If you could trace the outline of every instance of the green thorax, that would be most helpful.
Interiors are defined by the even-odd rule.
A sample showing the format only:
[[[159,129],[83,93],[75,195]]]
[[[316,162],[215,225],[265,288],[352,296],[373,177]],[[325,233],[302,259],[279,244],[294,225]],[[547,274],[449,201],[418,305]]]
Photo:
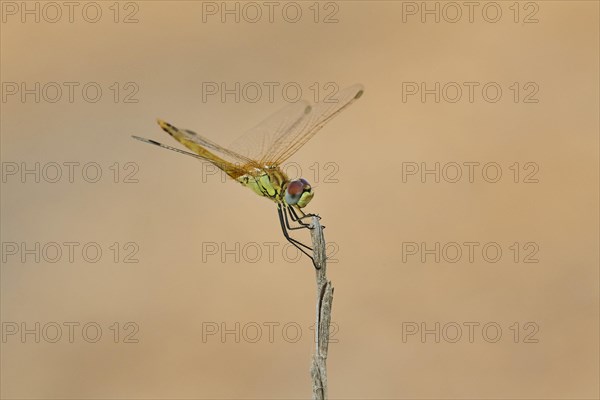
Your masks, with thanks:
[[[264,169],[255,169],[254,171],[241,176],[236,180],[253,191],[260,196],[266,197],[276,202],[283,202],[284,193],[285,187],[289,181],[288,177],[277,167],[268,167]]]

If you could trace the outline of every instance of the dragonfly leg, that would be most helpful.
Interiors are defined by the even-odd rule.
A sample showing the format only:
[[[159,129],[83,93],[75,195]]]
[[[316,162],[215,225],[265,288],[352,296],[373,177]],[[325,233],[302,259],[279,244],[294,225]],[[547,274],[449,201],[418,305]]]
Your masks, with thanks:
[[[292,238],[287,231],[286,227],[286,223],[284,217],[285,211],[278,204],[278,213],[281,226],[284,236],[290,243],[304,254],[311,259],[315,268],[318,268],[315,262],[313,257],[309,254],[308,254],[306,250],[301,247],[302,246],[311,251],[311,248],[296,240]]]
[[[282,225],[282,228],[284,232],[284,235],[288,241],[295,243],[295,245],[299,245],[310,251],[314,250],[310,247],[293,238],[290,237],[287,231],[288,230],[300,229],[303,227],[296,227],[294,228],[290,227],[285,210],[278,205],[278,212],[280,217],[280,221]]]
[[[290,217],[294,222],[298,222],[302,224],[303,225],[308,225],[301,220],[304,219],[309,216],[300,209],[297,210],[301,213],[301,216],[298,216],[293,206],[289,205],[286,207],[290,215]]]
[[[309,224],[306,223],[302,221],[297,216],[293,211],[294,210],[290,207],[292,206],[287,206],[283,211],[282,209],[285,219],[286,225],[288,230],[294,230],[301,229],[310,228]],[[292,227],[290,226],[288,218],[288,214],[291,220],[298,223],[301,226]]]
[[[321,217],[319,215],[310,213],[308,214],[304,213],[300,208],[296,209],[292,206],[288,206],[288,211],[289,209],[291,219],[306,228],[310,228],[310,224],[308,223],[303,222],[302,220],[308,218],[317,217],[320,221]],[[296,210],[300,212],[302,216],[298,216],[298,214],[296,214]],[[326,226],[322,226],[323,230]]]
[[[294,215],[297,219],[304,219],[306,218],[317,217],[320,221],[321,217],[317,214],[310,213],[308,214],[304,213],[301,208],[297,207],[290,207],[293,209]],[[298,211],[301,215],[299,218],[295,211]]]

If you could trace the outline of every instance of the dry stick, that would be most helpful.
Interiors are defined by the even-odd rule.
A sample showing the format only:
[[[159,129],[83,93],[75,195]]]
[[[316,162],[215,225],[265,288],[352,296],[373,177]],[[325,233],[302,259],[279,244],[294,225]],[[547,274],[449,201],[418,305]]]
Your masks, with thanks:
[[[326,363],[328,351],[329,335],[329,329],[331,318],[331,312],[333,297],[333,287],[331,282],[327,281],[326,272],[326,246],[323,234],[323,229],[319,222],[318,217],[313,217],[311,233],[314,260],[317,267],[316,272],[317,293],[316,310],[315,339],[316,346],[312,361],[311,370],[313,397],[314,400],[323,400],[327,399],[327,376]]]

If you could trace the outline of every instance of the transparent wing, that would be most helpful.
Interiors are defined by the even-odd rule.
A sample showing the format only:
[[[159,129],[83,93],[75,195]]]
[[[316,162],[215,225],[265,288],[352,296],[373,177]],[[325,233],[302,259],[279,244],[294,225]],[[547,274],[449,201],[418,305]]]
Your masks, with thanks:
[[[280,137],[290,131],[301,122],[300,121],[310,113],[312,107],[304,100],[286,106],[270,116],[251,129],[247,131],[240,137],[230,144],[229,148],[237,153],[241,154],[248,158],[256,161],[260,161]]]
[[[205,138],[193,131],[185,129],[183,129],[178,131],[182,132],[181,133],[187,140],[214,151],[218,155],[222,157],[226,160],[232,163],[236,163],[240,165],[249,164],[255,164],[254,160],[250,158],[240,154],[234,151],[221,146]]]
[[[160,127],[171,136],[201,158],[208,160],[235,178],[245,173],[254,168],[260,167],[255,161],[226,148],[222,147],[190,130],[180,129],[162,120],[157,120]]]
[[[227,172],[231,176],[238,176],[250,171],[255,168],[262,169],[265,165],[281,164],[298,150],[328,122],[363,94],[363,89],[362,85],[355,85],[341,91],[326,102],[319,103],[314,108],[304,101],[291,104],[277,112],[243,135],[228,148],[223,147],[209,140],[190,130],[180,129],[159,119],[158,122],[162,129],[201,158],[208,160]],[[153,141],[145,140],[153,144],[157,144]]]
[[[327,123],[351,104],[362,95],[363,91],[362,85],[354,85],[340,91],[328,102],[321,102],[316,105],[301,119],[288,130],[280,134],[274,141],[272,145],[259,161],[262,165],[273,164],[280,165],[297,151],[321,129]]]
[[[323,126],[363,94],[363,86],[357,84],[342,90],[325,102],[319,103],[312,108],[305,100],[289,105],[265,120],[233,142],[230,147],[234,151],[238,152],[257,162],[261,166],[274,164],[279,165],[289,158],[319,131]]]

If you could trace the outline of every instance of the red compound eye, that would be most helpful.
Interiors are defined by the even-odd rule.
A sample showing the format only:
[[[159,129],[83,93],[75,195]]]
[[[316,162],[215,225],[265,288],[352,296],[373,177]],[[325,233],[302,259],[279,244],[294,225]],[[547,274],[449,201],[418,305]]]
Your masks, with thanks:
[[[298,180],[293,180],[295,181],[290,182],[287,188],[287,192],[291,195],[294,196],[302,193],[304,188],[304,183]]]

